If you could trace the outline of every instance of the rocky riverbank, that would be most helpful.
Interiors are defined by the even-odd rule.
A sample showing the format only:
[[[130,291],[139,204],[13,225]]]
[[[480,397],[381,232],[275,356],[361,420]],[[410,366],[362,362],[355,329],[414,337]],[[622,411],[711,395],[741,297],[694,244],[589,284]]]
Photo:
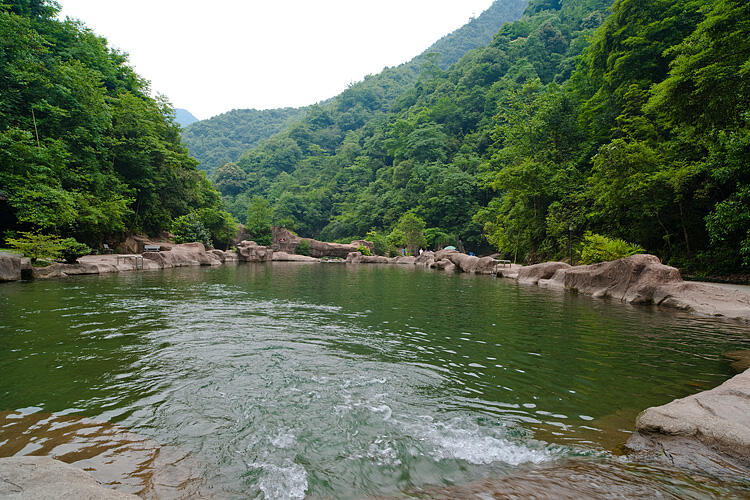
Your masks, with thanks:
[[[697,314],[750,322],[750,291],[724,287],[703,283],[683,281],[678,269],[662,264],[658,258],[652,255],[638,255],[614,261],[588,265],[574,266],[561,262],[550,262],[527,266],[505,265],[490,257],[476,257],[449,250],[443,250],[438,252],[426,252],[418,257],[403,257],[389,258],[377,256],[365,256],[358,252],[349,254],[346,262],[354,264],[412,264],[440,270],[492,275],[516,280],[520,283],[584,294],[597,298],[608,298],[631,304],[650,305],[692,312]]]

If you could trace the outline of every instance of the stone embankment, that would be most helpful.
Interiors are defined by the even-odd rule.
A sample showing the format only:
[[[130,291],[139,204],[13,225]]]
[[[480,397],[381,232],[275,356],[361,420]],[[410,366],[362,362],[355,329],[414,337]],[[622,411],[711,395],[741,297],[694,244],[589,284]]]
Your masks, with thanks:
[[[0,254],[0,281],[13,281],[30,278],[59,278],[78,275],[102,274],[142,270],[151,270],[195,266],[215,266],[239,260],[239,256],[233,252],[226,252],[219,250],[206,250],[202,243],[170,244],[158,243],[161,251],[151,251],[140,254],[118,254],[90,255],[79,258],[76,264],[56,263],[49,266],[36,268],[32,267],[28,259],[12,254]]]

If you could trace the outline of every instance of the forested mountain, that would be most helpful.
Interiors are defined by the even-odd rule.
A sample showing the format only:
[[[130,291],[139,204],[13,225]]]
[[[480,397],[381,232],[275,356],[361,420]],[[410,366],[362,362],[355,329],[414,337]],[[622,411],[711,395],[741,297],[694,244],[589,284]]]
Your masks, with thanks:
[[[381,74],[368,76],[364,82],[354,84],[347,90],[350,96],[362,92],[368,93],[372,102],[364,103],[360,114],[387,110],[401,93],[415,83],[423,67],[436,64],[444,69],[456,62],[469,50],[486,46],[500,27],[506,22],[519,19],[528,0],[498,0],[479,16],[457,30],[443,37],[425,51],[408,62],[393,68],[386,68]],[[211,174],[219,167],[228,162],[236,162],[243,152],[256,146],[262,141],[280,132],[302,118],[310,107],[266,110],[234,110],[194,124],[182,132],[183,142],[188,148],[191,155],[200,161],[200,168]],[[328,101],[318,104],[324,107],[328,106]]]
[[[166,100],[149,98],[149,83],[129,68],[125,55],[108,48],[106,41],[75,20],[57,21],[57,3],[47,0],[0,0],[0,237],[8,239],[18,231],[32,231],[68,237],[96,246],[105,241],[112,243],[133,232],[157,233],[169,228],[174,218],[193,212],[197,212],[216,235],[226,234],[234,225],[228,213],[221,211],[221,197],[180,143],[180,128],[174,121],[174,111]]]
[[[683,268],[727,272],[750,269],[750,3],[740,0],[617,0],[612,6],[609,0],[531,0],[522,19],[504,26],[486,48],[471,51],[446,71],[429,62],[416,83],[403,90],[399,80],[396,103],[384,109],[390,95],[384,84],[388,71],[344,92],[329,105],[312,107],[302,121],[243,154],[238,162],[221,168],[214,179],[230,210],[241,219],[252,197],[263,197],[273,205],[275,221],[295,228],[300,234],[332,239],[365,235],[369,230],[389,231],[403,213],[411,211],[426,221],[431,234],[451,235],[475,250],[489,243],[505,255],[529,262],[563,257],[570,232],[576,248],[586,231],[629,240]]]
[[[279,109],[263,110],[248,109],[234,110],[191,124],[182,131],[182,142],[189,149],[189,154],[200,162],[199,168],[211,174],[219,167],[228,162],[236,161],[243,152],[258,145],[261,141],[278,133],[294,122],[303,117],[307,108],[283,108]]]
[[[179,108],[175,108],[175,122],[184,128],[198,121],[200,121],[193,115],[188,111],[184,109]]]

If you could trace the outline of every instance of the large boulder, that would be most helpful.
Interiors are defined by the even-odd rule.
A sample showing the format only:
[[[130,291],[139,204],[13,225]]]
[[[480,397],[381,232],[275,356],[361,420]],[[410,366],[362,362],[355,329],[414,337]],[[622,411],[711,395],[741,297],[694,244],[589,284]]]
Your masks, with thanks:
[[[22,279],[22,257],[18,255],[5,253],[0,253],[0,282],[7,281],[14,281]]]
[[[10,500],[32,499],[39,500],[48,500],[66,498],[86,500],[138,500],[139,497],[103,487],[94,477],[80,469],[49,457],[39,456],[22,456],[16,457],[0,458],[0,497]]]
[[[676,268],[663,265],[657,257],[652,255],[641,254],[617,260],[585,266],[578,266],[569,268],[561,267],[557,269],[550,280],[538,279],[538,285],[554,288],[561,288],[596,297],[608,297],[634,304],[646,304],[654,302],[654,295],[659,286],[669,283],[682,282],[680,272]]]
[[[417,256],[415,262],[417,265],[421,265],[426,267],[430,267],[430,266],[435,260],[435,253],[431,251],[424,251],[421,255]]]
[[[361,245],[373,251],[373,243],[365,240],[356,240],[348,244],[332,243],[324,242],[309,238],[301,238],[285,228],[277,227],[273,227],[272,230],[273,241],[272,248],[274,252],[284,252],[288,254],[295,254],[298,244],[303,240],[307,241],[310,246],[310,256],[315,258],[328,257],[346,259],[349,253],[356,252]]]
[[[738,320],[750,321],[750,292],[726,288],[704,283],[686,282],[679,281],[674,283],[665,283],[655,288],[653,295],[653,303],[665,307],[675,308],[707,315],[725,317]]]
[[[526,267],[519,269],[519,280],[533,283],[535,279],[540,287],[569,290],[596,297],[608,297],[634,304],[651,304],[709,315],[741,320],[750,321],[750,291],[720,287],[709,284],[683,281],[677,268],[663,265],[656,256],[641,254],[613,261],[584,266],[570,267],[563,263],[549,263]],[[544,278],[541,273],[548,274],[557,268],[551,278]]]
[[[400,265],[412,265],[416,264],[417,257],[411,256],[398,256],[390,259],[390,263]]]
[[[168,268],[198,266],[210,266],[221,265],[222,261],[218,256],[211,252],[207,252],[203,244],[199,242],[189,243],[174,245],[170,251],[148,252],[143,252],[144,261],[147,260],[155,262],[159,268]]]
[[[161,251],[169,251],[175,244],[169,241],[154,241],[147,236],[141,235],[135,235],[129,237],[117,247],[125,254],[143,254],[146,245],[154,246],[153,245],[159,246]],[[167,234],[162,235],[167,237]]]
[[[562,269],[568,269],[572,266],[563,262],[546,262],[544,263],[521,267],[517,272],[517,278],[520,283],[529,284],[538,284],[539,280],[545,280],[553,277],[557,270]]]
[[[352,252],[357,251],[359,245],[354,243],[349,244],[331,243],[305,238],[310,244],[310,256],[315,257],[330,257],[346,259],[347,255]]]
[[[722,468],[750,467],[750,371],[745,371],[716,388],[673,401],[663,406],[649,408],[641,413],[636,422],[636,431],[628,441],[627,446],[639,455],[656,460],[665,460],[672,464],[697,469],[712,468],[718,465]]]
[[[237,247],[237,253],[239,261],[248,262],[253,262],[257,263],[262,262],[272,262],[274,251],[269,247],[257,245],[254,241],[250,241],[244,240]]]
[[[439,259],[441,260],[436,260],[428,266],[432,269],[442,270],[448,272],[456,272],[456,266],[448,259]]]
[[[387,258],[388,257],[374,255],[368,256],[364,255],[360,252],[352,252],[347,255],[346,262],[353,264],[387,264],[391,263],[391,259]]]
[[[243,224],[237,224],[237,231],[234,238],[232,240],[231,245],[236,246],[243,241],[250,240],[251,236]]]
[[[308,256],[294,254],[290,254],[285,252],[280,251],[278,252],[274,252],[272,259],[275,263],[276,261],[287,262],[299,262],[316,263],[320,262],[320,259]]]
[[[496,270],[498,263],[494,258],[488,256],[479,258],[474,268],[474,272],[478,274],[496,274]]]

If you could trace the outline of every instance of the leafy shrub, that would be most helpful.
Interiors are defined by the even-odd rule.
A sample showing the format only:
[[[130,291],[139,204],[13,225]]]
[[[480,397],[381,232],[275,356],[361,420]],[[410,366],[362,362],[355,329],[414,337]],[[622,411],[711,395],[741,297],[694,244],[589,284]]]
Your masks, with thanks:
[[[369,248],[363,245],[359,245],[358,247],[357,245],[356,251],[361,253],[362,255],[367,256],[371,256],[372,254]]]
[[[214,208],[202,208],[197,213],[197,217],[207,230],[213,243],[225,248],[230,244],[237,234],[237,224],[233,218],[228,212]]]
[[[310,256],[311,250],[311,246],[309,240],[302,239],[297,245],[295,249],[295,253],[299,255]]]
[[[30,259],[33,264],[39,261],[51,262],[59,259],[62,254],[62,246],[60,238],[57,236],[31,232],[20,232],[18,238],[7,238],[7,244],[12,248],[18,251]]]
[[[72,264],[76,263],[77,259],[83,256],[91,253],[92,249],[88,246],[86,244],[80,243],[73,238],[67,238],[60,241],[60,249],[62,258],[68,263]]]
[[[377,255],[386,255],[388,248],[388,243],[387,238],[383,235],[378,233],[373,230],[366,234],[365,239],[373,243],[373,252]]]
[[[203,224],[195,213],[191,213],[177,218],[172,222],[171,231],[174,234],[176,243],[200,242],[208,247],[212,246],[209,230]]]
[[[643,248],[636,244],[629,243],[621,239],[608,237],[603,235],[587,232],[584,236],[583,246],[581,254],[581,259],[584,264],[590,264],[615,260],[645,252]]]

